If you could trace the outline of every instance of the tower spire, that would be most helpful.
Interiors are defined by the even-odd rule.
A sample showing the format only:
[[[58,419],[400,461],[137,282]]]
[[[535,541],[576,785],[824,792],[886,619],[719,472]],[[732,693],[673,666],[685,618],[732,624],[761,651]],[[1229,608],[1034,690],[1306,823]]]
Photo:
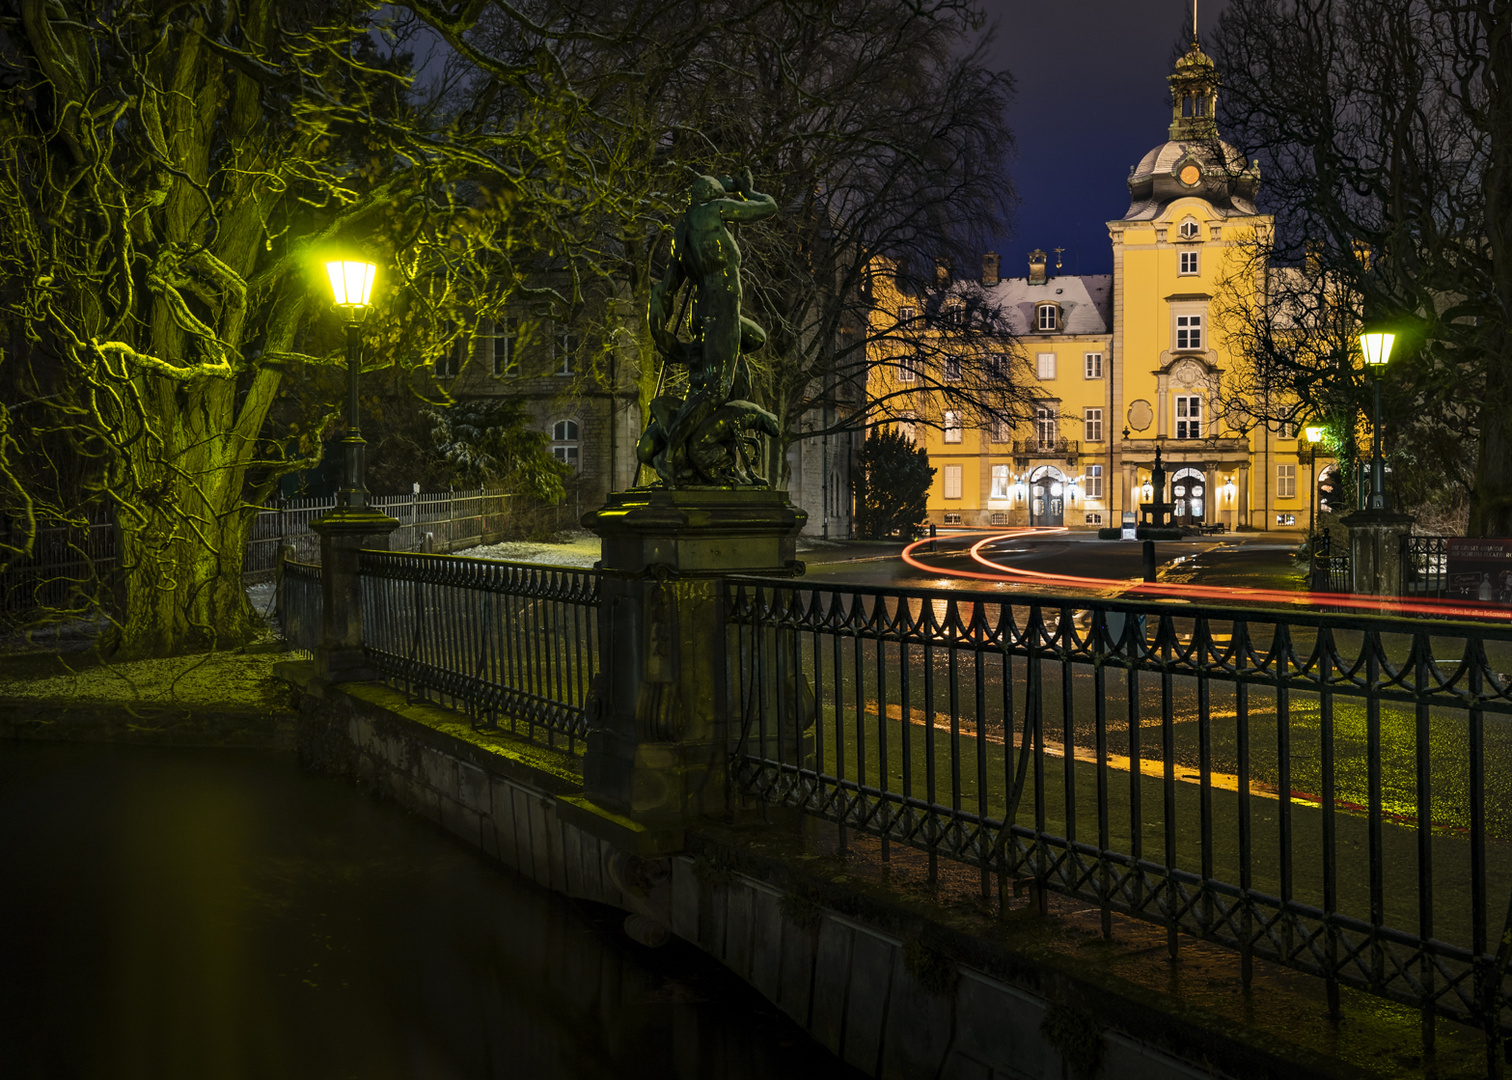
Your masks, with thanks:
[[[1175,141],[1200,141],[1216,137],[1215,110],[1219,80],[1212,60],[1202,50],[1197,37],[1197,3],[1193,0],[1192,8],[1194,37],[1190,49],[1177,61],[1174,73],[1168,78],[1171,88],[1173,112],[1169,138]]]

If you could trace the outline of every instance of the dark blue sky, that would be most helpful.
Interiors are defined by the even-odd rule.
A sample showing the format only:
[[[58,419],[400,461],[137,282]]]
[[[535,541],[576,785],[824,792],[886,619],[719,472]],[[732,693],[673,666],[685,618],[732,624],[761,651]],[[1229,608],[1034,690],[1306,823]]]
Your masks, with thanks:
[[[1064,272],[1109,273],[1113,267],[1105,222],[1120,217],[1128,206],[1126,175],[1147,151],[1166,140],[1170,114],[1167,86],[1172,48],[1183,21],[1190,22],[1191,0],[982,0],[998,29],[989,54],[994,65],[1008,68],[1018,84],[1007,118],[1017,144],[1010,168],[1021,200],[1012,232],[997,241],[1004,275],[1021,276],[1027,272],[1027,251],[1064,247]],[[1227,0],[1198,0],[1199,26],[1205,46]]]

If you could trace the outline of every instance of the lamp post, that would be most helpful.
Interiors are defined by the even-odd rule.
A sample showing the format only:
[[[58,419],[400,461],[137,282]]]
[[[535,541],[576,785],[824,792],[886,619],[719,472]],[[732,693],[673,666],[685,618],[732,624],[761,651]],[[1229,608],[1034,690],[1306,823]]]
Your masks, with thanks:
[[[361,347],[360,330],[370,302],[376,267],[370,263],[359,261],[333,261],[326,264],[336,305],[346,317],[347,387],[346,433],[342,441],[344,454],[342,486],[338,494],[337,511],[357,511],[366,509],[364,442],[360,433],[358,387]]]
[[[1310,543],[1315,531],[1315,505],[1318,482],[1315,468],[1316,450],[1324,435],[1324,430],[1321,426],[1309,425],[1304,430],[1308,446],[1308,478],[1310,491],[1309,506],[1309,521],[1308,534]]]
[[[1384,492],[1384,467],[1381,449],[1381,375],[1388,360],[1394,341],[1394,335],[1390,333],[1371,332],[1360,334],[1360,347],[1365,364],[1370,368],[1374,377],[1374,407],[1372,472],[1371,490],[1367,507],[1374,512],[1386,510],[1386,500]]]
[[[322,635],[314,651],[318,675],[328,683],[376,677],[365,655],[361,566],[363,549],[388,547],[390,535],[400,523],[368,505],[364,476],[364,443],[359,430],[358,379],[361,347],[360,330],[370,299],[376,267],[361,261],[334,261],[326,264],[336,304],[345,315],[347,324],[347,430],[343,441],[343,479],[334,510],[310,524],[321,540]]]

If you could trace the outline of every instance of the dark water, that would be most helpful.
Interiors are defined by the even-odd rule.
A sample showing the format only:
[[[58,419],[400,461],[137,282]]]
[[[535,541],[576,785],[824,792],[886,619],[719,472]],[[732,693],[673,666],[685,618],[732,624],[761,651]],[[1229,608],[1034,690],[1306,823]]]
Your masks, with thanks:
[[[563,900],[488,865],[425,822],[337,780],[303,774],[287,755],[0,742],[0,1077],[172,1080],[275,1078],[788,1077],[853,1075],[737,978],[680,941],[655,952],[632,944],[618,930],[623,914]]]

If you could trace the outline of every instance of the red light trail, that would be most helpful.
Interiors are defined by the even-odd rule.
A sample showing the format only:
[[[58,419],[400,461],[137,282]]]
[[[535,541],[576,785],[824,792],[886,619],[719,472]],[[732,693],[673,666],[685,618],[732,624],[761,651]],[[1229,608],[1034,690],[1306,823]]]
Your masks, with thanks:
[[[1120,590],[1120,597],[1222,601],[1240,600],[1289,606],[1323,606],[1405,616],[1426,615],[1512,622],[1512,610],[1400,597],[1384,597],[1361,594],[1322,592],[1295,592],[1283,590],[1168,583],[1148,583],[1136,578],[1099,578],[1019,569],[992,560],[981,552],[985,547],[1008,540],[1068,533],[1066,528],[1031,527],[988,533],[965,552],[984,570],[949,569],[924,563],[913,554],[922,546],[936,542],[927,538],[908,545],[900,554],[904,562],[917,570],[941,576],[1002,583],[1040,584],[1045,586]],[[964,538],[982,534],[974,531],[951,535]]]

